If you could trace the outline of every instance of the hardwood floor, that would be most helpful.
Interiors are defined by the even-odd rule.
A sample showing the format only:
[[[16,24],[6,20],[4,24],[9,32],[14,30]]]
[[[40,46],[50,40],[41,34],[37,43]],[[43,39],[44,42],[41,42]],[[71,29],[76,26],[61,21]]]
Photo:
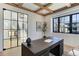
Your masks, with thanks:
[[[5,39],[4,42],[4,48],[8,48],[17,46],[17,39],[12,39],[12,43],[10,40],[11,39]],[[21,43],[24,41],[20,39],[19,39],[18,44],[21,45]]]
[[[17,48],[13,48],[0,52],[0,56],[21,56],[21,47],[15,47]]]
[[[74,48],[74,47],[68,45],[64,45],[64,51],[67,52],[68,52]]]
[[[0,52],[0,56],[21,56],[21,47],[19,46],[20,47],[13,48]],[[64,45],[64,52],[63,56],[67,56],[67,53],[73,48],[75,48],[68,45]],[[52,55],[51,54],[51,56],[52,56]]]

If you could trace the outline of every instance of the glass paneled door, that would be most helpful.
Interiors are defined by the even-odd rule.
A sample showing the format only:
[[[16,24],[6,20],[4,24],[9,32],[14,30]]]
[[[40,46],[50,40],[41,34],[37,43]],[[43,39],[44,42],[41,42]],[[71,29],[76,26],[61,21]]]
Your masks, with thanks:
[[[4,10],[4,49],[11,48],[12,47],[16,47],[17,45],[17,14],[18,13],[7,10]]]
[[[19,15],[18,20],[18,45],[21,45],[21,43],[26,41],[27,37],[27,15],[26,15],[22,13],[18,13],[18,17]]]
[[[18,46],[17,43],[18,39],[17,38],[17,33],[18,35],[17,30],[18,32],[17,27],[17,12],[12,12],[14,11],[10,12],[12,13],[11,17],[12,15],[11,24],[11,35],[10,33],[11,37],[11,47],[15,47]]]
[[[27,15],[22,13],[15,12],[10,10],[4,10],[4,49],[6,49],[19,46],[19,44],[20,46],[22,42],[24,42],[27,38]]]

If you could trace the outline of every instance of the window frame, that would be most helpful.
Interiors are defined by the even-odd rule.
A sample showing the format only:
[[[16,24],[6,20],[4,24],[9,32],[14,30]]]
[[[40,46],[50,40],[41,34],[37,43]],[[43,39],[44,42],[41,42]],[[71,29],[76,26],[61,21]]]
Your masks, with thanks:
[[[7,21],[5,20],[10,21],[10,26],[11,29],[5,29],[3,24],[3,35],[5,30],[6,31],[7,30],[8,31],[7,36],[8,34],[8,38],[9,36],[9,31],[16,30],[17,30],[17,34],[19,30],[18,27],[18,25],[17,26],[16,24],[17,28],[18,29],[13,29],[11,27],[13,26],[11,26],[13,21],[16,21],[17,23],[18,24],[18,21],[19,22],[27,23],[27,36],[28,38],[28,16],[29,18],[28,14],[16,11],[3,8],[3,23],[4,25],[4,21]],[[24,21],[19,21],[18,19],[18,14],[20,13],[26,15],[27,15],[27,21],[23,20]],[[10,11],[11,15],[10,14],[11,18],[12,19],[8,19],[4,18],[4,14],[5,10],[8,11]],[[17,15],[17,20],[14,20],[12,17],[12,13],[16,13]],[[17,38],[17,46],[21,46],[19,44],[18,35]],[[9,38],[7,39],[10,39],[11,42],[11,38],[12,39],[16,39],[11,37]],[[4,35],[3,37],[3,44],[4,42]],[[12,48],[11,46],[10,48]],[[9,49],[8,47],[7,49]],[[11,34],[12,36],[12,33]],[[13,43],[11,43],[11,44],[12,44]],[[4,48],[4,47],[3,46],[3,48]]]
[[[53,32],[59,32],[58,31],[58,26],[56,31],[54,31],[55,29],[54,25],[55,27],[55,24],[54,23],[56,19],[58,20],[58,18],[54,18],[53,19]],[[57,27],[58,25],[58,21],[57,22]]]
[[[79,15],[79,13],[73,13],[75,14],[66,15],[58,17],[53,18],[53,20],[56,18],[58,18],[58,29],[57,33],[67,33],[65,32],[60,32],[60,18],[63,17],[69,16],[69,33],[71,34],[79,34],[79,31],[78,30],[74,33],[72,31],[73,26],[72,28],[72,20],[73,22],[72,18],[73,20],[72,16],[74,15],[78,16],[76,15]],[[54,32],[54,21],[53,24],[53,32],[55,33],[57,32]],[[78,18],[79,17],[76,17],[76,21]],[[75,22],[78,23],[79,23],[79,22]],[[79,28],[78,26],[77,28]],[[64,21],[65,21],[65,20],[64,19]]]

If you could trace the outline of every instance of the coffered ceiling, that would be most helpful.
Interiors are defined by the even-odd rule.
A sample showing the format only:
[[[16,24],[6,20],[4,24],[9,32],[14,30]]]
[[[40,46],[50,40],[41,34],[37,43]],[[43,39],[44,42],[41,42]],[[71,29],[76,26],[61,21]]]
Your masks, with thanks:
[[[52,14],[63,10],[71,8],[75,6],[79,5],[79,3],[6,3],[6,4],[19,8],[30,11],[31,12],[44,16]]]

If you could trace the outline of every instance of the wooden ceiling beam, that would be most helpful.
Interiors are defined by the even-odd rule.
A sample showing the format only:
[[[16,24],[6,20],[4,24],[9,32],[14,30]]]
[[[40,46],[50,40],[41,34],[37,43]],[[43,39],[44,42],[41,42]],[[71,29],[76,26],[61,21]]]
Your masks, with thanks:
[[[52,12],[45,15],[45,16],[55,13],[68,9],[79,5],[79,3],[72,3],[70,7],[66,6],[62,8],[56,10]]]
[[[53,12],[54,11],[50,9],[47,7],[42,8],[45,9],[49,11],[49,12]]]
[[[34,12],[37,12],[41,10],[43,9],[41,8],[39,8],[39,9]]]
[[[65,6],[65,7],[59,9],[54,11],[47,14],[38,13],[34,11],[27,8],[22,7],[22,4],[17,3],[19,4],[11,3],[5,3],[7,4],[18,8],[32,12],[40,15],[45,16],[58,12],[71,8],[76,6],[79,5],[79,3],[72,3],[70,7]],[[36,11],[39,11],[43,9],[45,9],[50,11],[52,10],[50,10],[46,7],[42,6],[44,5],[39,4],[40,7],[42,7],[38,10]]]
[[[34,3],[36,6],[41,7],[39,9],[34,12],[37,12],[43,9],[44,6],[39,3]]]
[[[14,3],[17,5],[22,7],[23,3]]]
[[[48,6],[47,7],[52,5],[54,3],[49,3],[44,6]]]
[[[25,8],[21,6],[17,5],[19,4],[11,3],[5,3],[7,4],[18,8],[26,10],[33,12],[33,11],[27,8]]]
[[[36,5],[41,8],[44,7],[44,6],[39,3],[33,3]]]
[[[48,8],[48,7],[52,5],[52,3],[47,3],[49,4],[46,4],[44,8],[51,12],[52,12],[54,11]]]
[[[37,12],[43,9],[45,9],[49,11],[50,12],[54,11],[52,10],[47,7],[53,3],[49,3],[45,5],[41,5],[40,3],[33,3],[36,5],[40,7],[41,8],[35,11],[36,12]]]
[[[40,15],[44,16],[44,14],[38,13],[37,13],[34,11],[27,8],[22,7],[22,4],[18,4],[12,3],[5,3],[7,4],[18,8],[29,11]]]
[[[54,13],[57,12],[68,9],[76,6],[79,5],[79,3],[72,3],[70,7],[66,6],[64,7],[54,11]]]

